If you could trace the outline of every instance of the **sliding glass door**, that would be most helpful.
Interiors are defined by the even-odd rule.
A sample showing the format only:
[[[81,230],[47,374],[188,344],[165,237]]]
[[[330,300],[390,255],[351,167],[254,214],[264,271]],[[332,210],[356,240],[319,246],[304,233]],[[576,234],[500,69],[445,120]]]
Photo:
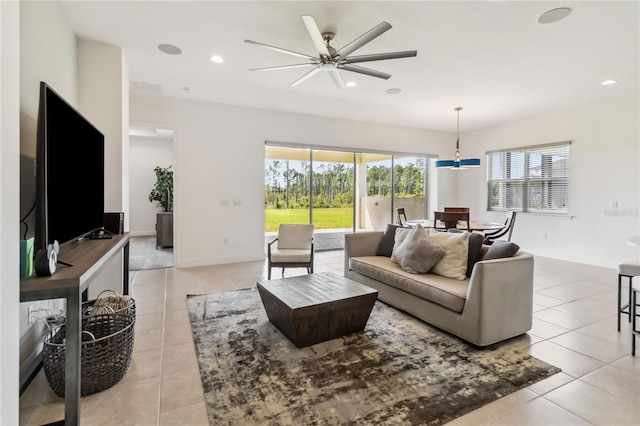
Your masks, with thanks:
[[[396,208],[403,207],[408,220],[415,219],[427,219],[426,184],[426,158],[415,156],[394,156],[393,178],[393,204]]]
[[[403,207],[409,219],[423,219],[427,217],[426,185],[427,179],[427,156],[386,153],[344,151],[333,149],[321,149],[267,144],[265,150],[265,233],[268,241],[277,234],[279,223],[313,223],[315,230],[315,250],[331,250],[344,248],[344,233],[371,230],[385,230],[387,223],[396,223],[396,208]]]
[[[344,234],[354,230],[354,193],[353,189],[354,181],[353,173],[354,169],[354,153],[348,152],[321,150],[312,150],[312,203],[311,216],[316,235],[316,250],[332,250],[344,248]]]
[[[310,223],[310,200],[311,196],[309,188],[310,178],[310,149],[304,149],[273,147],[267,147],[265,154],[265,233],[277,233],[279,223],[302,224]]]

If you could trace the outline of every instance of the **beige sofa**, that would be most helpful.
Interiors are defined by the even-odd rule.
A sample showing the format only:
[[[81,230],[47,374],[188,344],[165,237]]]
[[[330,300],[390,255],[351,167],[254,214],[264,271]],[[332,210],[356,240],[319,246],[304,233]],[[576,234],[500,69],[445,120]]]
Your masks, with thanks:
[[[451,279],[433,273],[413,274],[406,272],[398,265],[385,256],[375,256],[384,232],[363,232],[346,234],[344,276],[378,290],[380,300],[415,316],[428,323],[453,334],[477,346],[485,346],[526,333],[532,327],[533,279],[533,255],[520,251],[510,258],[483,260],[476,263],[470,277],[464,280]],[[483,245],[483,255],[489,247]]]

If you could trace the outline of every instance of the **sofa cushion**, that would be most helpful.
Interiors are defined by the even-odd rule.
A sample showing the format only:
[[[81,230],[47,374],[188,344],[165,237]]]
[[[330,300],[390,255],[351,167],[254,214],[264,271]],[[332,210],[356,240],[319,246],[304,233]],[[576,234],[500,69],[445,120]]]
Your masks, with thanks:
[[[432,272],[445,277],[461,280],[467,279],[466,275],[468,255],[468,246],[469,232],[457,233],[442,232],[434,229],[429,229],[430,238],[441,246],[445,250],[445,254],[433,267],[431,271]]]
[[[395,241],[395,237],[396,229],[401,227],[399,225],[387,224],[386,229],[376,251],[376,255],[381,256],[391,257]]]
[[[517,244],[507,241],[500,240],[496,240],[489,248],[483,259],[484,260],[488,260],[504,258],[512,257],[518,252],[519,248]]]
[[[434,265],[439,260],[444,256],[445,252],[443,248],[429,238],[429,233],[418,224],[409,234],[394,252],[395,258],[404,271],[415,274],[424,273],[428,272]]]
[[[444,277],[432,273],[422,274],[411,274],[405,271],[398,265],[392,262],[389,258],[381,256],[364,256],[349,258],[349,266],[351,270],[375,280],[380,281],[388,285],[457,312],[462,312],[465,304],[469,282],[469,280],[457,280]]]

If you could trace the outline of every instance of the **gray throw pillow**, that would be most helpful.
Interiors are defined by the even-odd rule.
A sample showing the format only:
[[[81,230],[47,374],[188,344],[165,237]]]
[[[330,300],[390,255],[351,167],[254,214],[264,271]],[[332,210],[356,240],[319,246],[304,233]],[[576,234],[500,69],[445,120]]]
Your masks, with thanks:
[[[399,246],[394,249],[394,256],[398,263],[404,271],[414,274],[429,272],[436,262],[444,256],[445,250],[438,244],[430,239],[427,231],[418,224],[409,234]]]
[[[516,244],[508,241],[496,240],[490,247],[487,252],[483,259],[484,260],[488,260],[504,258],[508,258],[514,256],[518,251],[520,247]]]
[[[395,235],[396,229],[400,227],[400,226],[392,224],[388,224],[376,252],[376,256],[382,256],[391,257],[395,241]]]
[[[466,273],[466,277],[471,277],[472,272],[474,267],[476,263],[482,260],[483,253],[482,250],[484,235],[476,232],[471,232],[469,235],[468,261]]]

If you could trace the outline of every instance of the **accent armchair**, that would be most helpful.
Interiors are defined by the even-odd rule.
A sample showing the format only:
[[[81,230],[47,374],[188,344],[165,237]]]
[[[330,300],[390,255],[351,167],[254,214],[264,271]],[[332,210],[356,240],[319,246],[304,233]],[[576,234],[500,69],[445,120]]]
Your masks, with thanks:
[[[274,267],[281,267],[283,277],[285,268],[290,267],[305,267],[308,273],[313,273],[314,257],[314,243],[313,239],[314,225],[310,224],[280,224],[277,237],[267,244],[268,269],[268,279],[271,279],[271,269]]]

